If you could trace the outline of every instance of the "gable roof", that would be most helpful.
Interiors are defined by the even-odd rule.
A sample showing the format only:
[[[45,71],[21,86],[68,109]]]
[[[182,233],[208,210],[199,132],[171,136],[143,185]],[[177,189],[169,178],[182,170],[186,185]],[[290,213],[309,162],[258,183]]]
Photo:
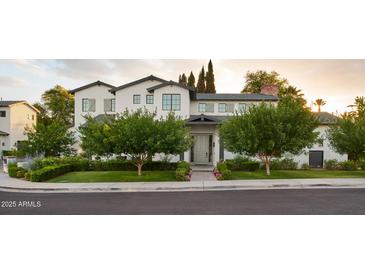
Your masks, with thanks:
[[[206,124],[204,125],[210,124],[215,125],[219,124],[230,117],[232,116],[225,116],[207,115],[202,114],[200,115],[191,115],[186,121],[187,124],[190,125],[195,125]]]
[[[278,97],[272,95],[260,94],[252,94],[232,93],[222,93],[218,94],[214,93],[196,93],[196,100],[217,101],[278,101]]]
[[[336,123],[336,122],[338,119],[338,117],[330,113],[326,112],[317,112],[315,113],[314,113],[318,119],[321,125],[328,125]]]
[[[190,91],[194,91],[195,93],[195,89],[193,88],[170,80],[152,87],[148,88],[147,87],[147,91],[152,92],[157,89],[162,88],[168,86],[177,86],[186,89]]]
[[[148,81],[159,81],[163,83],[168,81],[161,78],[155,77],[157,76],[150,75],[150,76],[142,78],[138,80],[131,82],[128,83],[120,86],[119,87],[115,87],[109,90],[111,93],[115,94],[115,92],[126,88],[131,86],[135,85]]]
[[[38,113],[39,113],[39,110],[32,105],[27,102],[28,101],[22,100],[12,100],[10,101],[0,101],[0,107],[9,107],[13,105],[22,103],[25,104],[31,108]]]
[[[102,86],[100,85],[105,86],[111,88],[115,88],[115,86],[108,84],[104,82],[98,80],[98,81],[88,84],[72,90],[69,90],[69,93],[73,94],[79,91],[95,86]]]
[[[21,100],[13,100],[11,101],[0,101],[0,107],[9,107],[11,105],[19,103],[25,102],[27,101]]]

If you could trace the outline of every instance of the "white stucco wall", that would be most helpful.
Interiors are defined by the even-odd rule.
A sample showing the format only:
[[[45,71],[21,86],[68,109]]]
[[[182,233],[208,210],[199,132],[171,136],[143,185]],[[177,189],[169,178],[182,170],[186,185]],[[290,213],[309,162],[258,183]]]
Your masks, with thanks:
[[[8,107],[0,107],[0,111],[6,111],[6,117],[0,117],[0,131],[2,131],[10,134],[10,108]],[[10,148],[10,138],[7,136],[0,136],[0,150],[9,150]],[[2,143],[5,143],[5,146],[2,146]]]
[[[189,91],[186,89],[176,86],[168,86],[161,88],[154,91],[155,97],[155,105],[157,112],[157,117],[165,117],[168,115],[170,111],[166,111],[162,110],[162,95],[165,94],[180,94],[181,102],[181,109],[178,111],[174,111],[174,114],[179,117],[183,119],[187,119],[190,115],[190,98]]]
[[[162,82],[155,80],[149,80],[136,85],[131,86],[118,91],[116,91],[116,112],[122,112],[127,109],[131,111],[136,111],[137,109],[146,107],[146,109],[152,112],[155,111],[156,105],[160,104],[156,100],[154,95],[154,104],[146,104],[146,95],[151,95],[155,94],[147,91],[147,87],[148,88],[155,86],[162,83]],[[133,95],[141,95],[141,104],[133,104]]]
[[[300,167],[304,164],[309,164],[309,151],[313,150],[318,151],[323,151],[323,160],[325,161],[334,159],[340,161],[346,161],[347,159],[347,154],[340,154],[335,152],[333,148],[331,148],[328,138],[326,136],[326,132],[329,127],[325,125],[324,125],[317,128],[316,131],[320,133],[320,137],[324,138],[322,147],[319,143],[314,145],[310,148],[305,149],[303,153],[299,155],[294,156],[293,159],[297,162],[299,163],[299,167]]]
[[[115,97],[113,94],[109,92],[110,88],[101,84],[100,86],[93,86],[89,88],[79,91],[75,93],[75,130],[86,121],[83,116],[88,115],[96,116],[101,114],[105,114],[104,107],[104,99],[114,99]],[[82,99],[95,99],[96,103],[95,112],[82,112]],[[113,114],[116,112],[107,112],[107,114]],[[116,109],[117,111],[117,104]]]
[[[22,141],[27,139],[27,137],[24,132],[25,132],[25,127],[31,127],[36,124],[37,112],[26,104],[20,103],[22,104],[15,104],[10,106],[10,136],[9,134],[10,148],[17,146],[16,145],[17,141]],[[31,118],[34,117],[34,120]]]

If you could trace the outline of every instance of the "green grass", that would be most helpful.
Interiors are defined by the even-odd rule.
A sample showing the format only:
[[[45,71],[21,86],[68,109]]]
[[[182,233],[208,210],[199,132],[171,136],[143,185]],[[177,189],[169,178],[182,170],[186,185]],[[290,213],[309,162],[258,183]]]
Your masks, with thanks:
[[[140,176],[137,175],[137,171],[88,171],[84,172],[71,172],[58,177],[52,179],[47,182],[64,183],[71,183],[94,182],[142,182],[165,181],[176,181],[175,176],[175,171],[146,171]]]
[[[245,179],[279,179],[312,178],[365,178],[365,171],[357,171],[325,170],[272,170],[270,176],[266,176],[265,171],[263,170],[259,170],[254,172],[234,171],[232,173],[232,180]]]

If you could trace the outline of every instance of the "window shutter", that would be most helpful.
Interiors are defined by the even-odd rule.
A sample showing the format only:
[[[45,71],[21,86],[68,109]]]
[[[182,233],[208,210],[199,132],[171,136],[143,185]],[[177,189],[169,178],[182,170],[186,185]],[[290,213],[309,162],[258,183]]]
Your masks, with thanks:
[[[229,112],[234,112],[234,104],[230,104],[232,103],[226,105],[226,111]]]
[[[206,106],[206,112],[209,112],[214,113],[214,103],[207,103]]]
[[[94,99],[89,99],[89,111],[91,112],[95,112],[96,108],[96,100]]]

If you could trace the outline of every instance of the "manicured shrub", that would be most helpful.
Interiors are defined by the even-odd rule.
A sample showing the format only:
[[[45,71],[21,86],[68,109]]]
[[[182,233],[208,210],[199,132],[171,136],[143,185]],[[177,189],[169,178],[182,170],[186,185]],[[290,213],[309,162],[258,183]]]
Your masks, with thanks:
[[[26,169],[19,167],[18,168],[18,169],[16,173],[16,177],[19,178],[24,178],[27,171]]]
[[[73,171],[85,171],[89,170],[89,162],[87,159],[80,157],[45,157],[47,158],[42,158],[35,160],[31,168],[33,170],[35,170],[43,168],[47,166],[54,166],[64,164],[68,164],[72,165],[73,169]]]
[[[183,168],[179,168],[177,169],[176,169],[175,173],[175,177],[177,181],[189,181],[190,179],[189,172],[191,172],[187,169]]]
[[[8,173],[9,177],[11,177],[16,178],[17,176],[18,167],[14,166],[9,166],[8,169]]]
[[[182,168],[190,170],[191,168],[191,164],[187,162],[183,161],[177,163],[177,168]]]
[[[255,171],[259,169],[260,167],[260,163],[259,161],[251,160],[250,158],[241,156],[237,156],[233,159],[229,159],[225,160],[226,166],[227,164],[228,169],[236,171]]]
[[[292,159],[288,158],[283,158],[285,159],[275,159],[271,161],[271,170],[293,170],[297,169],[298,165],[299,164]]]
[[[186,161],[182,161],[178,163],[177,164],[177,168],[175,172],[175,176],[177,181],[190,181],[190,172],[191,168],[190,163],[184,162]]]
[[[29,181],[30,180],[31,172],[32,171],[27,171],[26,173],[25,171],[24,178]]]
[[[325,163],[325,168],[328,170],[334,170],[339,169],[339,162],[337,160],[333,159],[329,160],[326,160]]]
[[[219,176],[218,180],[227,180],[231,179],[232,172],[230,171],[232,170],[227,169],[225,170],[223,170],[221,174],[221,176]]]
[[[357,164],[355,161],[347,160],[349,161],[344,161],[339,163],[339,166],[341,170],[354,171],[358,169],[358,165]]]
[[[302,163],[301,169],[304,170],[310,170],[310,168],[309,164],[305,163],[303,165]]]
[[[358,162],[358,166],[362,169],[361,170],[365,171],[365,159],[361,160],[359,160]]]
[[[47,166],[43,168],[36,170],[32,171],[30,175],[30,181],[35,182],[43,182],[56,177],[72,171],[72,166],[69,164],[64,164],[60,165],[52,166]]]

